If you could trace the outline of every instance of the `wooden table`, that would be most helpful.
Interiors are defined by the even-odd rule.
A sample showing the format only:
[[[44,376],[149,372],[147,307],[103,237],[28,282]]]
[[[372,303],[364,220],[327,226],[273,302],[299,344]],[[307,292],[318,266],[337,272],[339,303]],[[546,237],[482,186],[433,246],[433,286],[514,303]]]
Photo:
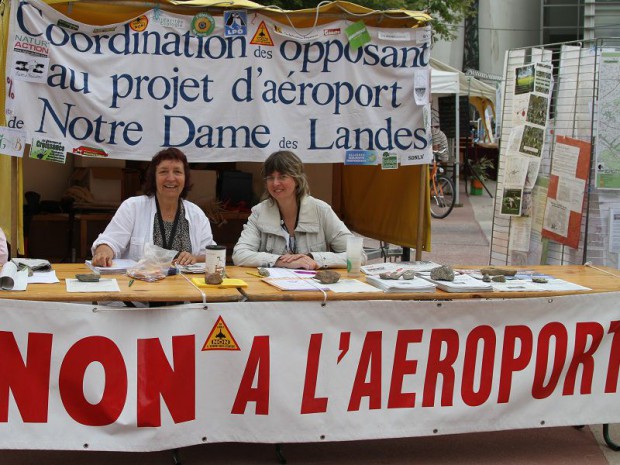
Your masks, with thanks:
[[[594,268],[580,265],[565,265],[561,266],[545,266],[505,267],[523,270],[532,270],[590,288],[590,291],[491,292],[475,293],[451,293],[440,290],[433,292],[375,293],[341,293],[327,292],[329,300],[438,300],[510,298],[548,297],[562,295],[590,293],[611,292],[620,290],[620,278],[616,277],[620,272],[612,268],[597,267],[608,272],[601,271]],[[248,283],[248,287],[239,289],[250,301],[310,301],[323,300],[323,293],[319,291],[283,291],[263,282],[260,278],[250,275],[247,271],[256,272],[252,269],[236,267],[227,267],[227,274],[232,278],[242,279]],[[348,276],[345,270],[337,270],[344,279]],[[467,266],[455,266],[454,269],[472,269]],[[364,275],[358,280],[365,281]]]
[[[189,302],[202,302],[203,298],[200,291],[182,275],[169,276],[162,280],[151,283],[137,280],[129,287],[130,277],[124,274],[117,274],[103,275],[103,278],[113,278],[117,280],[121,292],[70,293],[66,291],[65,279],[74,278],[76,273],[89,273],[93,272],[84,264],[52,264],[60,283],[51,284],[29,284],[26,291],[6,291],[0,290],[0,299],[7,299],[41,301],[81,302],[106,301],[162,302],[178,301]],[[243,296],[236,288],[228,289],[213,289],[201,288],[205,294],[207,302],[228,302],[241,300]],[[200,275],[187,275],[188,279]]]

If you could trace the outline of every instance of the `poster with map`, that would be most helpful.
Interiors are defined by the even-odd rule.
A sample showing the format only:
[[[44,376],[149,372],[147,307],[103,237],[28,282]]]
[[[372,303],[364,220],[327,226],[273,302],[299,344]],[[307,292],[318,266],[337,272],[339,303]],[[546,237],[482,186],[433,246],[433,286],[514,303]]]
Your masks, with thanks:
[[[620,73],[620,51],[603,51],[601,55],[601,62],[599,70],[598,130],[596,149],[595,182],[598,189],[620,189],[620,81],[618,77]]]

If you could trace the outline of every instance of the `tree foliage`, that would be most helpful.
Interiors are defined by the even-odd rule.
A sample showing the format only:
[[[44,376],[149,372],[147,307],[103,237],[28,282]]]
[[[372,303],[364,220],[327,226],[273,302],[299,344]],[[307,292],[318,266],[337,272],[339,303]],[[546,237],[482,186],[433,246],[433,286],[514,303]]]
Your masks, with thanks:
[[[381,10],[394,9],[396,8],[417,11],[424,11],[433,17],[432,26],[435,40],[439,39],[446,40],[452,40],[455,36],[456,27],[465,17],[476,13],[472,8],[473,0],[358,0],[353,2],[371,9]],[[321,2],[316,0],[260,0],[255,3],[266,5],[274,5],[284,9],[291,10],[310,8],[314,8]]]

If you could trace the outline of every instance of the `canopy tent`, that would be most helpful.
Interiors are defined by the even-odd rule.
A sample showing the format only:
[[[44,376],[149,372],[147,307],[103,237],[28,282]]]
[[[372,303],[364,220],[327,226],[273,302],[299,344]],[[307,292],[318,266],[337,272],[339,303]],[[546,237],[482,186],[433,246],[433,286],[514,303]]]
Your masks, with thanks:
[[[402,10],[376,11],[344,1],[334,1],[313,9],[285,11],[242,0],[234,0],[224,3],[213,0],[196,0],[186,1],[162,0],[158,2],[126,0],[104,2],[93,0],[70,1],[60,0],[44,0],[59,12],[77,22],[94,25],[104,25],[124,22],[136,18],[150,10],[159,9],[178,14],[191,15],[206,12],[219,17],[224,11],[234,9],[244,9],[250,14],[256,12],[269,17],[276,21],[294,28],[310,27],[344,19],[353,22],[362,21],[369,26],[406,29],[419,27],[427,24],[431,18],[424,13]],[[0,212],[0,226],[5,228],[10,241],[20,252],[24,252],[22,232],[22,204],[23,200],[22,183],[22,161],[14,157],[0,156]],[[400,198],[393,205],[394,210],[406,209],[409,213],[419,211],[420,197],[419,192],[399,192]],[[406,235],[409,240],[400,242],[410,242],[421,237],[420,231],[422,226],[426,232],[430,225],[426,221],[422,224],[412,224],[407,232],[400,231],[396,236]],[[17,3],[13,1],[5,4],[2,21],[2,34],[6,44],[10,12]],[[421,173],[427,166],[414,166],[407,170],[398,170],[400,178],[399,183],[404,186],[410,185],[411,171]],[[1,105],[4,110],[7,88],[6,79],[2,79]],[[6,49],[3,49],[1,59],[2,73],[6,78]],[[352,201],[343,191],[343,202]],[[424,233],[426,243],[430,243],[430,234]],[[6,115],[0,123],[6,125]],[[378,180],[377,183],[395,181]]]

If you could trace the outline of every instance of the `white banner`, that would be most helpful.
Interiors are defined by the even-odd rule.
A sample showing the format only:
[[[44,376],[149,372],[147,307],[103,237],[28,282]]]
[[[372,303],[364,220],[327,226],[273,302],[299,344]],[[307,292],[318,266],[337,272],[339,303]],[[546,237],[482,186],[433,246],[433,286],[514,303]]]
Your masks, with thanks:
[[[429,163],[431,156],[428,128],[423,116],[427,105],[417,106],[414,97],[414,72],[428,69],[430,47],[428,42],[417,43],[415,30],[367,27],[371,41],[358,48],[350,44],[344,30],[352,23],[342,20],[308,29],[297,29],[274,22],[261,14],[238,12],[212,17],[205,12],[189,17],[154,9],[129,22],[96,27],[76,22],[37,0],[12,1],[8,40],[6,113],[8,126],[27,131],[33,145],[30,157],[58,160],[62,152],[122,159],[148,160],[163,147],[177,147],[184,151],[192,162],[263,161],[271,152],[282,149],[295,150],[305,162],[342,162],[348,157],[380,160],[385,153],[398,156],[403,164]]]
[[[123,309],[88,305],[0,300],[0,448],[149,451],[224,441],[277,443],[350,440],[431,435],[534,427],[620,422],[618,403],[620,355],[620,293],[530,299],[432,302],[399,301],[331,302],[322,308],[319,302],[233,303],[146,309]]]

